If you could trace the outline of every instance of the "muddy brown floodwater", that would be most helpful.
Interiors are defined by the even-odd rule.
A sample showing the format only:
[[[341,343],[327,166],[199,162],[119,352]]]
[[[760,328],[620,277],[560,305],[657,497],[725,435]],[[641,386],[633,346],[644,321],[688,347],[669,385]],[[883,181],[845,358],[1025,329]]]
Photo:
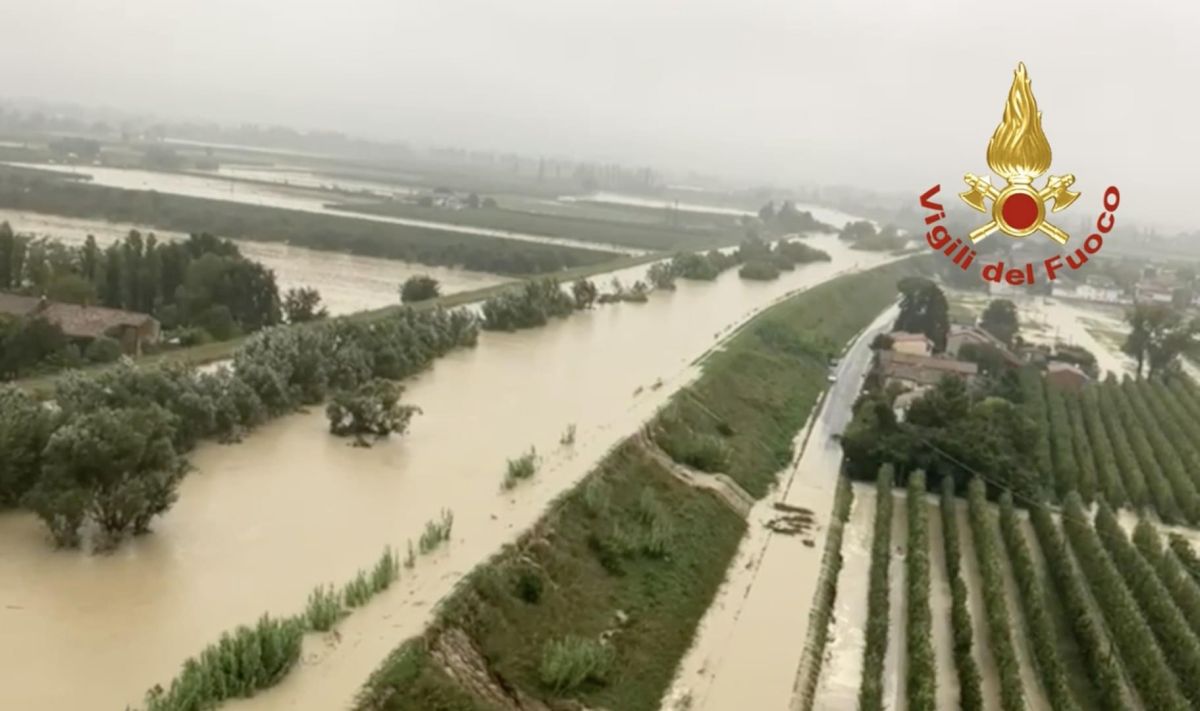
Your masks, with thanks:
[[[426,274],[438,280],[445,295],[491,286],[509,280],[502,276],[459,269],[429,266],[388,259],[366,257],[292,246],[283,243],[234,240],[243,254],[275,271],[281,290],[297,287],[315,287],[321,294],[323,302],[333,316],[398,304],[398,285],[413,275]],[[7,221],[17,233],[56,238],[68,244],[82,244],[88,235],[93,235],[101,248],[124,237],[134,228],[145,234],[154,233],[158,239],[184,239],[186,235],[139,225],[83,219],[10,210],[0,210],[0,222]]]
[[[303,664],[277,688],[253,700],[257,708],[344,708],[370,672],[397,643],[423,629],[432,607],[460,577],[536,520],[548,502],[584,475],[612,445],[631,433],[696,371],[691,364],[740,322],[789,293],[825,281],[846,270],[871,266],[892,257],[849,251],[831,235],[810,241],[831,254],[834,261],[803,266],[770,283],[743,281],[732,270],[711,283],[681,282],[676,292],[654,293],[647,304],[614,304],[517,334],[484,333],[477,348],[452,353],[409,382],[405,400],[424,409],[407,435],[364,450],[329,436],[321,409],[275,420],[238,445],[203,444],[191,455],[196,469],[182,483],[178,505],[154,524],[154,531],[103,557],[53,550],[36,518],[22,511],[0,514],[0,669],[0,709],[118,709],[137,701],[150,685],[169,682],[182,662],[226,631],[261,615],[297,613],[314,585],[344,581],[375,560],[384,545],[403,546],[446,506],[455,513],[454,536],[449,548],[423,560],[394,587],[348,618],[339,628],[340,641],[307,639]],[[535,445],[544,462],[534,480],[502,495],[500,486],[505,460]],[[558,438],[572,422],[579,429],[574,447],[560,447]]]

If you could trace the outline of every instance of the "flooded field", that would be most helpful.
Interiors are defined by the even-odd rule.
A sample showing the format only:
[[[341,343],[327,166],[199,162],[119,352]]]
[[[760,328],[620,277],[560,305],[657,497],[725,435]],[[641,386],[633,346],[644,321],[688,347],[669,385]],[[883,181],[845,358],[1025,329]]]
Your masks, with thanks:
[[[431,221],[362,213],[328,207],[333,198],[326,192],[282,185],[269,185],[202,175],[92,166],[82,167],[59,167],[40,164],[4,163],[12,166],[39,169],[52,169],[87,178],[92,184],[128,190],[152,190],[162,193],[214,200],[218,200],[418,227],[489,237],[614,252],[621,254],[640,254],[644,251],[616,245],[576,240],[565,237],[554,237]]]
[[[327,191],[332,192],[348,192],[365,195],[376,198],[389,198],[412,195],[418,193],[420,189],[393,184],[339,177],[327,174],[316,173],[304,167],[296,166],[254,166],[222,165],[215,171],[205,171],[217,177],[274,183],[285,186]]]
[[[845,531],[842,551],[843,565],[838,584],[839,590],[836,600],[830,635],[814,705],[818,709],[850,709],[856,707],[863,669],[863,651],[865,643],[866,609],[874,521],[876,514],[876,494],[874,486],[855,484],[854,501]]]
[[[432,607],[461,576],[534,521],[552,498],[582,477],[608,448],[635,430],[679,386],[694,376],[693,361],[749,316],[792,291],[819,283],[856,266],[865,268],[890,257],[851,252],[831,236],[813,239],[834,261],[803,266],[772,283],[747,282],[730,271],[713,283],[681,282],[677,291],[654,294],[648,303],[605,306],[535,330],[511,334],[484,333],[476,349],[451,354],[408,384],[405,400],[424,409],[407,436],[364,450],[330,437],[320,409],[277,420],[235,446],[204,444],[192,455],[196,470],[182,483],[179,503],[145,536],[109,556],[91,557],[51,550],[41,526],[27,513],[0,514],[0,637],[16,642],[0,647],[0,664],[12,681],[0,686],[0,709],[118,708],[137,701],[149,685],[168,682],[184,659],[235,625],[252,622],[261,612],[290,613],[300,610],[309,591],[319,583],[344,581],[377,557],[383,545],[403,546],[446,506],[455,513],[454,537],[448,550],[424,559],[395,586],[342,624],[339,637],[306,645],[303,665],[277,688],[253,701],[255,708],[342,708],[385,654],[428,622]],[[509,493],[499,491],[505,461],[534,445],[544,462],[534,481]],[[561,447],[558,439],[570,423],[579,428],[575,446]]]
[[[682,201],[658,199],[626,194],[609,192],[596,192],[584,195],[560,197],[560,201],[566,202],[575,201],[584,201],[605,204],[668,209],[671,208],[689,212],[709,213],[722,215],[751,216],[758,215],[754,211]],[[835,209],[801,203],[796,205],[797,210],[810,212],[819,221],[840,228],[849,222],[861,219]]]
[[[318,289],[327,308],[333,316],[399,303],[398,287],[406,279],[417,274],[427,274],[440,281],[444,295],[490,286],[508,280],[497,275],[440,267],[434,267],[388,259],[366,257],[290,246],[282,243],[235,240],[245,255],[275,271],[281,291],[295,287],[314,287]],[[7,221],[17,233],[57,238],[68,244],[82,244],[90,233],[102,247],[124,237],[132,228],[146,233],[154,232],[160,239],[182,239],[184,235],[136,225],[56,216],[0,209],[0,221]]]

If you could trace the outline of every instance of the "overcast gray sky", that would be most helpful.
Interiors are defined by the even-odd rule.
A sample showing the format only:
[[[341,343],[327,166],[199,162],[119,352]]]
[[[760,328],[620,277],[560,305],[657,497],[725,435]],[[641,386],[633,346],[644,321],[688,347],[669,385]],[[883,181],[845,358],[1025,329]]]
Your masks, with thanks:
[[[0,12],[0,94],[107,105],[182,117],[282,123],[303,128],[329,128],[426,144],[453,144],[698,169],[742,179],[810,184],[846,184],[919,193],[935,181],[957,189],[963,171],[985,172],[985,145],[999,119],[1015,63],[1026,61],[1054,153],[1052,172],[1074,172],[1084,192],[1070,219],[1099,210],[1100,192],[1110,182],[1123,190],[1122,214],[1172,227],[1198,228],[1189,176],[1200,153],[1196,77],[1200,75],[1200,2],[1069,2],[924,0],[920,2],[775,0],[678,1],[658,0],[124,0],[4,0]]]

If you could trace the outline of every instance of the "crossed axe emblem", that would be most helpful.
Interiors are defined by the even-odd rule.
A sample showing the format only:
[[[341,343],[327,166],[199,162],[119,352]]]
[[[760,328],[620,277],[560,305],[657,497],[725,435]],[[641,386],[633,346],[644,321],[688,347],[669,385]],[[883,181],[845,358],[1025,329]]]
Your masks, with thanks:
[[[994,187],[987,176],[981,177],[967,172],[963,179],[970,189],[960,194],[960,198],[971,207],[981,212],[989,212],[985,200],[992,200],[992,220],[969,233],[972,244],[978,242],[997,230],[1014,237],[1021,238],[1040,230],[1060,245],[1065,245],[1070,236],[1061,229],[1046,221],[1046,201],[1053,201],[1052,213],[1069,207],[1081,194],[1068,189],[1076,180],[1072,174],[1049,177],[1044,187],[1039,190],[1033,188],[1031,179],[1020,176],[1001,190]]]

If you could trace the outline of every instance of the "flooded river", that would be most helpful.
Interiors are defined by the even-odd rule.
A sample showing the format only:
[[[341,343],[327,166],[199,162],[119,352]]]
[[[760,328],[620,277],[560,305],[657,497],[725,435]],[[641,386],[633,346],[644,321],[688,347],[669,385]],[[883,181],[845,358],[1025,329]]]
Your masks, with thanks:
[[[52,550],[39,523],[27,513],[0,514],[0,667],[6,678],[0,686],[0,709],[119,709],[136,702],[149,685],[170,681],[183,661],[227,630],[267,612],[285,614],[300,611],[310,589],[323,582],[341,583],[375,559],[385,544],[403,547],[445,506],[456,514],[450,548],[420,561],[414,571],[403,571],[400,583],[341,624],[339,639],[306,641],[304,662],[282,685],[252,701],[255,708],[344,708],[367,675],[398,642],[422,630],[434,605],[462,575],[535,521],[550,500],[581,478],[612,445],[631,433],[676,389],[694,375],[693,361],[737,325],[786,294],[892,257],[849,251],[831,235],[811,240],[834,260],[803,266],[772,283],[743,281],[731,270],[712,283],[681,282],[677,291],[654,293],[648,304],[617,303],[517,334],[484,333],[476,349],[449,354],[408,384],[405,400],[424,409],[407,435],[365,450],[329,436],[320,409],[276,420],[237,445],[204,444],[191,456],[196,469],[182,484],[179,503],[155,524],[153,534],[134,540],[111,555],[94,557]],[[503,495],[500,487],[505,461],[533,445],[544,461],[533,481]],[[560,447],[558,438],[572,422],[579,430],[574,447]]]
[[[398,287],[406,279],[417,274],[428,274],[440,282],[443,294],[451,294],[493,285],[509,280],[497,275],[443,267],[434,267],[394,260],[307,249],[274,242],[235,240],[244,255],[274,270],[281,291],[295,287],[313,287],[319,290],[325,305],[334,316],[399,303]],[[0,222],[7,221],[17,233],[57,238],[68,244],[82,244],[90,233],[101,247],[123,238],[132,229],[139,229],[144,235],[153,232],[160,239],[184,239],[185,235],[142,226],[0,209]]]
[[[646,251],[623,246],[571,239],[566,237],[552,237],[503,230],[356,212],[329,207],[328,203],[335,201],[331,195],[321,191],[227,179],[215,176],[93,166],[79,167],[24,163],[5,163],[12,166],[63,172],[88,178],[93,184],[129,190],[151,190],[161,193],[240,203],[418,227],[497,238],[581,248],[625,254],[642,254]]]

